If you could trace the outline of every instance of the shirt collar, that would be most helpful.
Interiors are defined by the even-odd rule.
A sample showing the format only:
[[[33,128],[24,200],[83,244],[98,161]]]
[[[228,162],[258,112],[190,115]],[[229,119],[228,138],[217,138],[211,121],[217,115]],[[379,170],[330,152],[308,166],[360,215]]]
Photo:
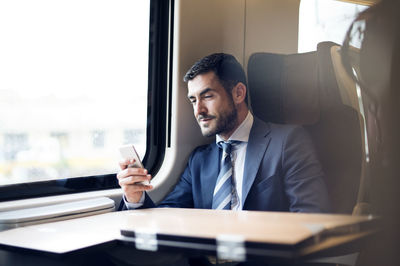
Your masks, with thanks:
[[[249,110],[248,113],[245,119],[233,133],[228,140],[235,140],[243,142],[248,142],[249,136],[253,123],[254,119],[253,116]],[[216,137],[216,143],[218,143],[220,141],[224,141],[224,139],[217,134]]]

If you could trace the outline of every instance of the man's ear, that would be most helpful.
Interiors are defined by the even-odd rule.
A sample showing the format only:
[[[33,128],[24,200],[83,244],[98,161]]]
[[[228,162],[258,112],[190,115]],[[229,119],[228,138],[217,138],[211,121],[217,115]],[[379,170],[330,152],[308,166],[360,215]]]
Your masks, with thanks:
[[[246,97],[247,90],[246,85],[245,86],[242,82],[238,82],[234,87],[232,90],[232,96],[234,103],[238,104],[244,102]]]

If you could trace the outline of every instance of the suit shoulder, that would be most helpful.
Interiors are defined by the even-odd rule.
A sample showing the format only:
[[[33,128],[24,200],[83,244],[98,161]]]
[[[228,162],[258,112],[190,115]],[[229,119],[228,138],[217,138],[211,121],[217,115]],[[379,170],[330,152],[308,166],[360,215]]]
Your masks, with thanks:
[[[188,162],[189,167],[192,168],[194,167],[195,168],[197,167],[207,160],[213,153],[213,151],[215,151],[216,144],[215,143],[211,143],[211,144],[202,145],[195,148],[190,155]]]
[[[299,125],[289,124],[284,124],[268,123],[262,122],[266,125],[265,128],[265,132],[271,137],[274,142],[281,142],[285,143],[288,141],[305,141],[310,139],[310,137],[307,131],[303,127]]]
[[[310,135],[307,130],[303,127],[299,125],[285,124],[271,124],[271,137],[274,141],[279,143],[284,147],[289,147],[301,145],[305,147],[310,150],[314,149],[314,145]]]
[[[216,145],[215,143],[209,143],[211,144],[207,144],[196,147],[192,152],[190,157],[192,158],[193,157],[203,156],[209,153],[214,148],[212,147]]]

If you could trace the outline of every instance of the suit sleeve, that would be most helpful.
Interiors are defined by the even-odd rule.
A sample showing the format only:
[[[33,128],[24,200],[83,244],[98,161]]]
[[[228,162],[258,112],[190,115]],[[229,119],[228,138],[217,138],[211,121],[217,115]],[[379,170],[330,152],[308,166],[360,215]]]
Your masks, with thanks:
[[[193,203],[191,186],[190,181],[190,173],[189,166],[187,166],[177,185],[174,188],[166,197],[162,202],[157,205],[153,202],[149,195],[145,191],[144,203],[137,208],[129,208],[126,203],[121,210],[136,209],[142,209],[160,207],[183,208],[193,208]]]
[[[163,207],[184,208],[193,208],[194,204],[193,203],[192,186],[190,169],[189,162],[186,168],[179,181],[172,191],[167,196],[157,207]]]
[[[191,169],[192,165],[193,158],[195,157],[196,149],[192,154],[185,169],[178,182],[170,193],[157,205],[154,203],[146,192],[143,205],[136,209],[141,209],[159,207],[184,208],[193,208],[194,204],[193,202],[192,181]],[[124,209],[128,209],[125,204]]]
[[[162,202],[157,205],[157,207],[161,207],[184,208],[193,208],[194,206],[193,199],[192,182],[191,167],[194,156],[195,158],[196,149],[191,155],[188,161],[186,168],[180,178],[178,182],[173,189],[162,201]]]
[[[324,179],[324,175],[311,140],[305,130],[301,127],[294,127],[289,132],[283,143],[282,169],[284,173],[284,178],[285,184],[284,186],[285,192],[289,200],[289,207],[291,212],[330,212],[330,206],[328,194]]]

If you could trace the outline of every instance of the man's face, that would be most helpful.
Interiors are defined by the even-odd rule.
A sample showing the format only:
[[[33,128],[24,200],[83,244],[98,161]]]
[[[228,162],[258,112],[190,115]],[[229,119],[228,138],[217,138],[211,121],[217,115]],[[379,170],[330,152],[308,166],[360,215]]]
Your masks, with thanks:
[[[206,72],[208,73],[198,75],[193,79],[188,82],[188,97],[192,104],[195,117],[201,129],[203,135],[208,137],[217,134],[219,134],[224,137],[229,137],[232,132],[235,128],[237,123],[237,111],[232,100],[232,96],[228,94],[216,76],[214,72]]]

